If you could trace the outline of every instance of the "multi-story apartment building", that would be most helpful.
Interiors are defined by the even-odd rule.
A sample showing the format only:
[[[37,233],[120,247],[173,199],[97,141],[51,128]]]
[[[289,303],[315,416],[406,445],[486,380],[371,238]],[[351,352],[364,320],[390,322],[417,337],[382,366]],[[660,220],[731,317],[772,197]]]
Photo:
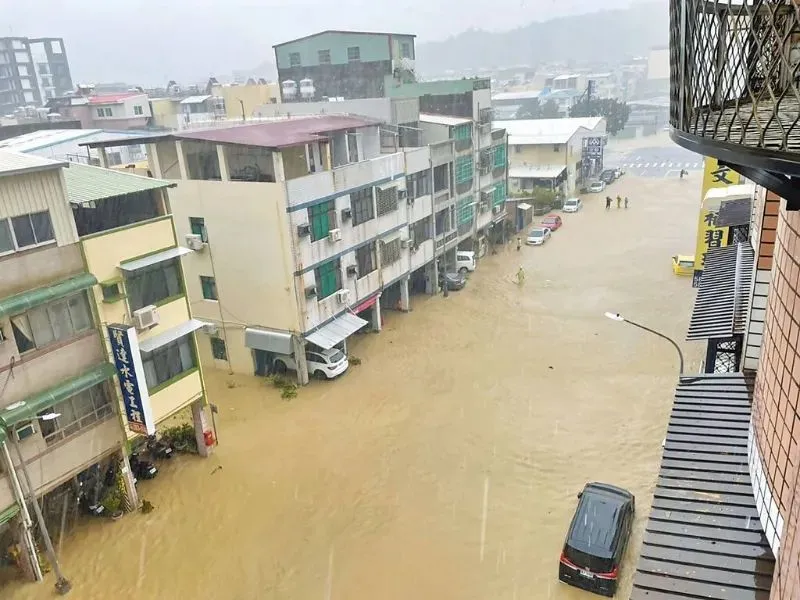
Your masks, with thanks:
[[[16,108],[24,106],[41,106],[50,99],[70,92],[73,88],[69,67],[62,38],[46,38],[0,37],[0,115],[12,113]]]
[[[408,309],[410,278],[434,286],[431,159],[428,147],[381,153],[379,121],[363,117],[328,115],[173,133],[136,140],[147,144],[152,173],[177,184],[170,196],[179,237],[198,250],[184,260],[187,288],[196,316],[218,325],[218,331],[201,337],[201,359],[239,372],[265,374],[271,371],[278,354],[295,354],[300,381],[308,381],[303,350],[307,342],[326,349],[343,345],[348,336],[370,323],[379,330],[381,302]]]
[[[0,481],[0,535],[11,522],[28,557],[37,555],[28,535],[30,521],[24,508],[33,493],[38,497],[57,494],[74,504],[76,491],[74,481],[95,465],[116,461],[124,467],[130,506],[136,506],[136,492],[127,462],[126,441],[138,434],[155,432],[159,424],[182,409],[191,408],[201,454],[207,454],[210,436],[203,411],[205,396],[194,333],[205,325],[191,317],[179,257],[192,251],[177,246],[166,190],[172,183],[93,167],[61,162],[30,155],[0,152],[0,441],[5,449]],[[28,570],[33,577],[41,576],[35,559]],[[9,445],[19,452],[26,466],[8,451]]]
[[[415,36],[402,34],[328,30],[273,46],[283,102],[320,100],[324,98],[383,98],[390,81],[413,81],[415,54],[414,42]]]
[[[672,140],[686,148],[718,160],[722,168],[734,170],[763,188],[751,202],[748,239],[708,251],[691,322],[702,322],[733,357],[734,373],[711,374],[683,379],[678,387],[652,510],[631,598],[764,598],[788,600],[800,597],[800,282],[800,137],[796,128],[800,122],[800,89],[796,75],[800,24],[795,5],[778,0],[738,3],[685,0],[671,3],[669,61],[658,70],[658,76],[670,76]],[[732,199],[734,218],[744,200]],[[740,217],[730,222],[741,226]],[[721,205],[718,218],[726,212]]]
[[[79,120],[83,129],[90,129],[94,128],[123,130],[128,129],[143,129],[148,125],[152,116],[152,112],[147,94],[136,91],[111,94],[104,94],[72,95],[59,97],[48,101],[47,106],[53,111],[57,112],[63,116]]]

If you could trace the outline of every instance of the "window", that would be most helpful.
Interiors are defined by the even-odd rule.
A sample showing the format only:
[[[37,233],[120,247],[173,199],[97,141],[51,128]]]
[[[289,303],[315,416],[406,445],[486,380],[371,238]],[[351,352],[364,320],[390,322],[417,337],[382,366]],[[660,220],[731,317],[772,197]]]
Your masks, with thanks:
[[[26,313],[11,318],[12,331],[20,354],[45,347],[53,343],[68,339],[93,327],[91,312],[86,294],[82,292],[67,298],[32,309]]]
[[[554,144],[553,147],[553,151],[556,152],[556,153],[561,151],[561,145],[559,144]]]
[[[312,242],[326,238],[331,230],[336,228],[335,202],[332,200],[312,206],[308,210],[309,220],[311,224],[311,234]]]
[[[211,337],[210,339],[212,354],[213,358],[217,360],[227,360],[227,351],[225,343],[223,339],[216,337]]]
[[[355,62],[360,61],[360,47],[356,46],[357,47],[348,47],[347,52],[348,62]]]
[[[505,203],[507,194],[506,189],[506,185],[505,181],[502,181],[496,185],[493,191],[493,205],[496,206],[502,205]]]
[[[189,217],[191,233],[196,235],[200,235],[203,242],[208,243],[208,238],[207,231],[205,225],[204,218],[200,217]]]
[[[9,222],[6,218],[5,219],[0,220],[0,255],[15,251],[16,248],[13,239]]]
[[[10,221],[17,249],[21,249],[38,245],[53,241],[55,238],[49,213],[48,211],[44,211],[11,218]],[[5,236],[0,230],[0,252],[2,252],[4,247],[3,240]]]
[[[340,259],[337,259],[324,263],[315,269],[315,277],[318,295],[319,300],[325,298],[331,295],[341,288],[341,278]]]
[[[318,50],[318,61],[320,65],[327,65],[331,64],[331,57],[329,48],[324,50]]]
[[[200,276],[201,285],[203,298],[207,300],[211,300],[218,301],[218,297],[216,283],[214,277],[206,276]]]
[[[196,367],[196,363],[192,343],[192,333],[155,349],[151,352],[142,352],[142,359],[146,381],[149,391]]]
[[[134,108],[134,115],[140,116],[138,115],[143,115],[143,107],[140,105],[134,105],[133,110]]]
[[[300,53],[296,52],[291,52],[293,53],[289,53],[289,59],[290,67],[296,67],[301,66],[301,62]]]
[[[471,124],[463,124],[457,126],[453,128],[453,140],[470,140],[472,132],[471,131]]]
[[[402,42],[400,48],[401,58],[406,58],[410,59],[413,58],[411,48],[411,44],[408,42]]]
[[[149,305],[153,305],[184,293],[183,285],[177,258],[137,270],[126,278],[126,286],[130,309],[134,311]]]
[[[120,282],[112,281],[107,282],[100,283],[104,303],[113,303],[122,299],[123,295],[121,289]]]
[[[389,242],[381,242],[381,266],[385,267],[399,260],[401,251],[400,239],[399,237]]]
[[[362,277],[374,271],[377,267],[377,245],[374,241],[357,249],[355,253],[358,269],[358,278]]]
[[[418,172],[406,177],[406,188],[409,199],[414,199],[431,193],[431,179],[429,170],[427,170]]]
[[[456,183],[465,183],[469,181],[473,178],[473,159],[470,155],[456,158],[455,167],[455,179]]]
[[[434,192],[438,192],[449,188],[449,178],[448,163],[434,167]]]
[[[374,218],[375,215],[373,187],[370,186],[359,190],[350,194],[350,198],[352,217],[352,224],[355,226],[366,222]]]
[[[49,65],[48,63],[38,63],[38,70],[41,75],[48,75],[50,74]]]
[[[21,76],[25,77],[29,75],[28,68],[24,65],[20,65],[17,67],[18,75]]]
[[[96,110],[98,118],[99,117],[111,117],[113,114],[112,109],[109,107],[101,107]]]
[[[63,52],[61,42],[57,40],[52,40],[54,41],[50,41],[50,46],[52,55],[53,54],[62,54]]]
[[[504,145],[498,145],[493,148],[494,160],[494,168],[505,167],[507,163],[506,146]]]
[[[41,432],[48,446],[58,442],[77,433],[81,430],[93,424],[104,420],[113,414],[111,398],[107,391],[105,383],[100,383],[63,401],[44,411],[40,412],[39,416],[50,413],[58,414],[58,418],[47,420],[40,420]]]
[[[382,216],[398,209],[398,198],[397,187],[391,187],[387,189],[377,189],[377,215]]]

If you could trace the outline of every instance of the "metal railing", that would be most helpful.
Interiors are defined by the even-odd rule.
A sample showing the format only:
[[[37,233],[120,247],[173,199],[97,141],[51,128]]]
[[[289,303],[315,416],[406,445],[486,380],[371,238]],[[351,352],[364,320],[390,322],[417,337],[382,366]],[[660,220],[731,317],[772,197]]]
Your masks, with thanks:
[[[670,29],[671,125],[681,132],[717,142],[739,145],[750,149],[784,153],[800,153],[800,7],[784,0],[670,0]]]

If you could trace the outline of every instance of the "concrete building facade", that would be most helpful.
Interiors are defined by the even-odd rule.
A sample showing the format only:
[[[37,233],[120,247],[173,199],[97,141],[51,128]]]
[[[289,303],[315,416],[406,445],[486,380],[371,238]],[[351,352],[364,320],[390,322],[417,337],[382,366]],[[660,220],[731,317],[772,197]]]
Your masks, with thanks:
[[[63,38],[46,38],[0,37],[0,115],[13,113],[15,109],[25,106],[41,106],[50,99],[72,91],[73,86]]]

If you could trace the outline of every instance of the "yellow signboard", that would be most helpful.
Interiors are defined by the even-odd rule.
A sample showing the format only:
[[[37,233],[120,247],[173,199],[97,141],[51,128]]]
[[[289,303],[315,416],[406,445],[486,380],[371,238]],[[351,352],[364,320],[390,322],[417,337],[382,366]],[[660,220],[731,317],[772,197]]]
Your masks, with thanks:
[[[705,199],[709,190],[715,188],[722,188],[743,183],[744,181],[741,175],[727,167],[719,165],[718,160],[706,156],[704,160],[704,173],[701,194],[701,205],[698,224],[695,258],[695,268],[693,282],[694,287],[698,286],[704,265],[705,256],[709,249],[727,245],[729,227],[716,227],[716,221],[720,206],[720,199]]]

